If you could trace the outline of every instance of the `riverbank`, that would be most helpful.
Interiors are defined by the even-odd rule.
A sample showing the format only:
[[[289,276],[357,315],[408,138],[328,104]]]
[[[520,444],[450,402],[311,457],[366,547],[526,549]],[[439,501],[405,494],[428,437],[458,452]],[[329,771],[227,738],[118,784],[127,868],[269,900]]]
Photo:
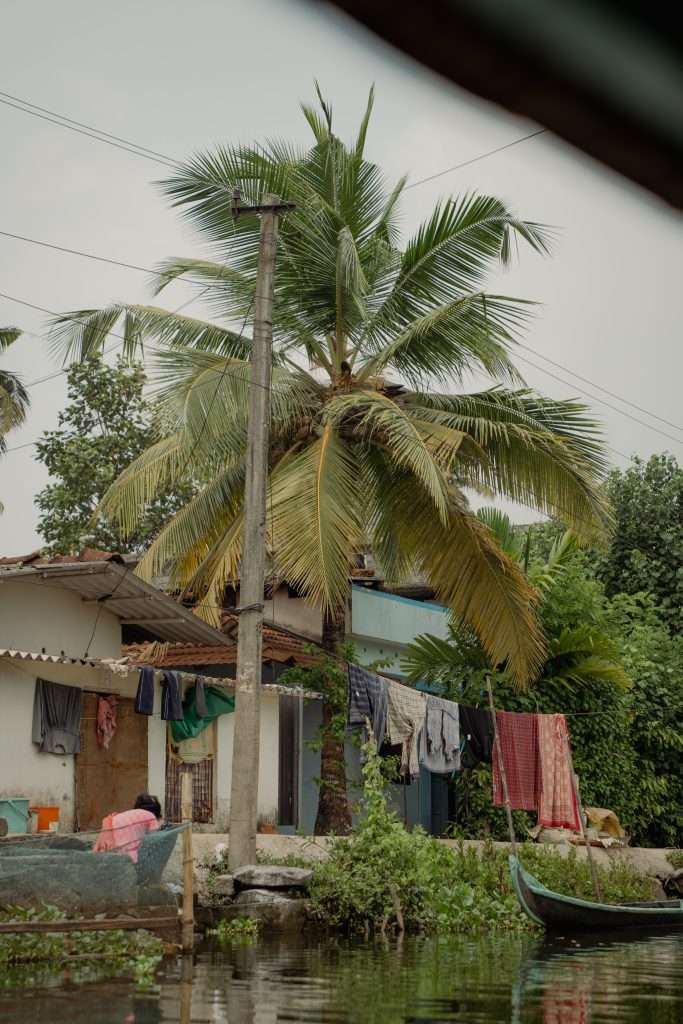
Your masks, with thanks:
[[[269,862],[287,862],[293,859],[302,859],[314,863],[326,860],[329,856],[330,840],[326,837],[271,834],[258,834],[256,841],[258,855]],[[671,849],[630,848],[632,847],[604,849],[593,847],[592,851],[597,864],[606,868],[613,864],[622,864],[632,868],[641,875],[654,879],[659,879],[671,873],[672,867],[668,859]],[[229,847],[229,833],[203,833],[193,834],[193,851],[196,879],[199,886],[206,874],[206,867],[222,855],[226,855]],[[164,872],[164,881],[182,884],[182,852],[176,848]],[[549,845],[529,844],[533,846],[554,849],[561,857],[568,857],[574,850],[578,860],[583,863],[588,859],[585,847],[576,847],[567,843]],[[487,845],[487,841],[437,839],[437,843],[448,848],[482,851]],[[510,844],[498,842],[490,844],[496,849],[507,850]]]

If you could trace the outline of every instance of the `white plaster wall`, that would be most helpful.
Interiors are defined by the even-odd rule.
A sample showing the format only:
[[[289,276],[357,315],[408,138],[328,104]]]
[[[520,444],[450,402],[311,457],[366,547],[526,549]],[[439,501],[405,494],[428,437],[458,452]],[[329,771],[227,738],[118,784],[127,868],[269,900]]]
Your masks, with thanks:
[[[154,714],[148,718],[148,784],[147,791],[158,798],[163,809],[165,800],[166,778],[167,722],[161,719],[161,687],[156,684],[154,699]]]
[[[28,797],[32,805],[55,806],[60,807],[60,829],[70,831],[73,825],[74,773],[74,756],[40,753],[31,740],[35,678],[20,670],[14,669],[3,662],[0,666],[0,696],[2,712],[2,729],[0,735],[0,797]]]
[[[301,633],[314,639],[320,639],[322,630],[322,615],[320,607],[310,605],[299,598],[289,598],[286,586],[278,588],[272,598],[264,603],[264,617],[275,624]]]
[[[52,584],[48,585],[4,580],[0,577],[0,647],[40,652],[44,649],[46,653],[81,658],[88,647],[91,657],[119,657],[121,650],[121,626],[118,618],[100,606],[85,603],[79,595]],[[90,639],[99,609],[100,613],[94,636]]]
[[[277,822],[279,771],[279,702],[277,693],[264,692],[262,696],[260,730],[260,755],[258,797],[258,814]],[[229,816],[235,714],[221,715],[217,720],[216,799],[214,822],[217,830],[227,829]]]

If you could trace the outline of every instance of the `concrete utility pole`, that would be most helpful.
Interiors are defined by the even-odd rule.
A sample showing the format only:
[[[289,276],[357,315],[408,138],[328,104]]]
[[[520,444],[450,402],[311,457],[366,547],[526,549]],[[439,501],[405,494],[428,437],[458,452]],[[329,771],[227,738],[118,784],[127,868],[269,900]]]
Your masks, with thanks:
[[[277,196],[267,194],[260,206],[242,206],[238,190],[233,197],[233,215],[259,214],[261,218],[259,255],[255,290],[246,465],[244,530],[242,550],[236,691],[230,809],[229,863],[231,871],[256,861],[256,848],[260,731],[260,692],[262,673],[262,636],[265,560],[266,485],[268,472],[268,458],[272,353],[272,321],[273,289],[279,213],[292,208],[291,204],[281,203]]]

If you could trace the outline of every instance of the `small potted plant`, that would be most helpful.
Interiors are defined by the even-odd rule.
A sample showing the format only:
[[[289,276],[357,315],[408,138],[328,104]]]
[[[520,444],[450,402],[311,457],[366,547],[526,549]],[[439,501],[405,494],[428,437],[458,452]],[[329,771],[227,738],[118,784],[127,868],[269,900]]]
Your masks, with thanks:
[[[260,816],[258,820],[258,832],[261,834],[277,834],[277,827],[275,822],[271,816]]]

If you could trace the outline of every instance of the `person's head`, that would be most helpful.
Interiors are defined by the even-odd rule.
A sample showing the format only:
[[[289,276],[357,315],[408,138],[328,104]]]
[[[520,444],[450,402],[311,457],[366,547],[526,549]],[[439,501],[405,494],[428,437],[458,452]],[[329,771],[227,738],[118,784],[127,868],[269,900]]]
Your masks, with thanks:
[[[147,793],[142,793],[136,799],[134,805],[134,809],[140,809],[153,813],[157,819],[161,819],[161,806],[158,798]]]

